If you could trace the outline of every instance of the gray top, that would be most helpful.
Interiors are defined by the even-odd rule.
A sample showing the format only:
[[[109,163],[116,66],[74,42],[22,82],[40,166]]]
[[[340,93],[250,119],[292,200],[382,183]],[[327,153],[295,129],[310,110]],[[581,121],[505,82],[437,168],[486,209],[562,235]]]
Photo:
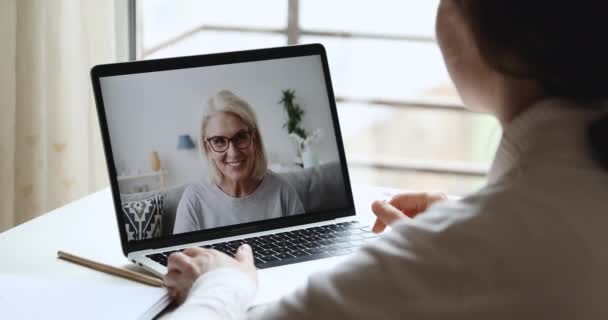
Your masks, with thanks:
[[[275,173],[268,171],[262,182],[253,193],[243,198],[238,198],[227,195],[216,185],[203,180],[194,183],[187,187],[178,205],[173,233],[175,234],[255,221],[281,217],[304,213],[304,208],[294,188]]]

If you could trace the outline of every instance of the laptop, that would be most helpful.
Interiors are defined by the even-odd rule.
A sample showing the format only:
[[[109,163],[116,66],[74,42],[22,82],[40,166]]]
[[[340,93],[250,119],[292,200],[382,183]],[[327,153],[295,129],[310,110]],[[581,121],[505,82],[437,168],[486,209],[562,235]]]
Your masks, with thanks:
[[[337,263],[359,246],[375,237],[368,226],[357,220],[325,49],[320,43],[283,47],[101,65],[95,66],[91,74],[122,250],[128,260],[159,276],[166,274],[167,258],[171,253],[195,246],[219,250],[231,256],[243,242],[252,246],[260,279],[260,291],[256,303],[272,300],[303,282],[310,273]]]

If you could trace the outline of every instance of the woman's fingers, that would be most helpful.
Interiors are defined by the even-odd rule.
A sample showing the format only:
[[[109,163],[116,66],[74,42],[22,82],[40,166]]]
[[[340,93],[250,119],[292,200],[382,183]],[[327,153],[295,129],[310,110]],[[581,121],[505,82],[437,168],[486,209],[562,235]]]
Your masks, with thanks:
[[[171,254],[168,259],[167,273],[163,278],[165,285],[168,289],[170,295],[176,303],[181,304],[185,299],[193,284],[200,275],[214,269],[224,267],[236,267],[251,276],[251,278],[257,282],[256,270],[254,264],[254,259],[252,250],[249,245],[245,244],[239,248],[234,259],[225,254],[215,250],[196,248],[190,248],[183,251]]]
[[[425,211],[429,206],[435,202],[447,199],[446,195],[442,193],[430,193],[423,192],[419,193],[403,193],[396,195],[389,201],[375,201],[372,205],[372,211],[376,214],[377,218],[372,228],[372,232],[377,233],[381,232],[389,225],[405,216],[413,217],[418,214]]]
[[[177,283],[177,280],[180,274],[178,271],[169,271],[168,273],[163,276],[163,281],[166,287],[172,289],[174,289]]]
[[[247,244],[244,244],[239,247],[235,256],[236,261],[239,263],[239,268],[251,277],[257,285],[257,272],[254,263],[253,249]]]
[[[396,195],[392,197],[389,203],[397,208],[407,216],[412,217],[426,208],[427,204],[427,193],[402,193]]]
[[[198,276],[190,270],[188,269],[192,267],[188,264],[183,267],[187,270],[184,273],[175,268],[170,269],[168,273],[163,277],[163,281],[169,292],[169,295],[175,303],[180,304],[185,300],[192,285]],[[173,259],[179,259],[178,257]]]
[[[171,254],[168,258],[168,264],[167,266],[168,272],[174,271],[183,272],[186,266],[190,263],[191,257],[185,255],[178,252]]]
[[[253,254],[251,247],[247,244],[242,244],[238,249],[236,253],[235,258],[239,263],[250,264],[248,265],[253,265],[254,261]]]
[[[205,252],[205,249],[197,247],[192,247],[184,250],[182,253],[188,256],[193,257],[194,257]]]
[[[386,226],[381,220],[377,218],[372,228],[372,232],[375,233],[381,233],[386,227]]]
[[[422,192],[420,193],[403,193],[395,195],[389,202],[389,203],[397,208],[401,211],[408,216],[412,217],[419,213],[424,211],[433,203],[448,198],[442,193],[430,193]]]
[[[372,204],[372,210],[377,217],[384,225],[389,225],[399,219],[403,218],[403,214],[401,211],[385,201],[374,201]]]
[[[179,304],[183,301],[183,298],[187,293],[189,289],[183,282],[184,275],[176,271],[170,271],[163,277],[163,281],[168,290],[170,298],[175,301]]]
[[[177,304],[182,303],[186,298],[193,284],[200,275],[216,268],[227,267],[236,267],[251,275],[254,280],[256,280],[256,272],[252,250],[249,245],[244,245],[239,248],[234,259],[225,254],[215,250],[192,248],[187,249],[182,252],[177,252],[170,255],[168,259],[168,272],[163,278],[165,285],[168,289],[170,295]]]

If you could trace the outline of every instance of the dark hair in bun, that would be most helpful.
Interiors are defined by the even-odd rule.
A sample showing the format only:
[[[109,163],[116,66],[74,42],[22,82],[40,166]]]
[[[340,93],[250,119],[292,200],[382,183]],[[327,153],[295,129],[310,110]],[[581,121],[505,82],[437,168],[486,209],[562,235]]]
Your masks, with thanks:
[[[519,78],[533,79],[539,83],[547,93],[553,96],[587,102],[603,101],[608,99],[608,82],[605,78],[608,74],[608,27],[608,0],[563,0],[541,1],[517,0],[499,1],[485,0],[453,0],[464,16],[472,30],[482,57],[487,63],[499,72]],[[588,126],[587,136],[593,158],[602,166],[608,170],[608,112],[604,103],[580,103],[581,107],[598,110],[604,109],[605,113]]]

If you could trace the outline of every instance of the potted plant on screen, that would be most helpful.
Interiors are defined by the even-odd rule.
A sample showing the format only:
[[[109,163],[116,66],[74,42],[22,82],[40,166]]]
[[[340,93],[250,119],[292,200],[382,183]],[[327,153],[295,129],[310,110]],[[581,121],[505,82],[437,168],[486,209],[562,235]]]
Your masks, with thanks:
[[[282,90],[282,98],[279,103],[282,105],[287,115],[287,120],[283,127],[287,129],[289,137],[297,143],[298,156],[296,163],[305,168],[313,166],[318,164],[318,160],[311,148],[313,142],[317,140],[320,136],[320,130],[316,128],[313,132],[309,132],[302,127],[301,124],[305,112],[295,100],[295,89]]]

